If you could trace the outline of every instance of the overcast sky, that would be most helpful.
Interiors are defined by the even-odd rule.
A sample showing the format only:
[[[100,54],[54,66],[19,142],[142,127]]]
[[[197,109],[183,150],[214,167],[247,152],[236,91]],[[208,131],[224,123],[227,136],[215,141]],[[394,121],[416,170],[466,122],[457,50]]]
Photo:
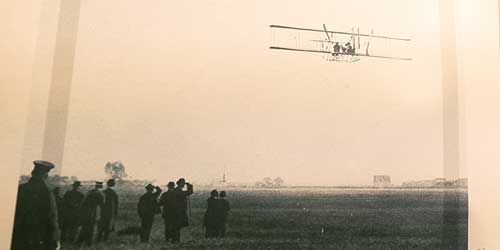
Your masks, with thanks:
[[[82,4],[62,174],[78,176],[83,179],[103,177],[105,162],[120,160],[125,164],[128,174],[136,178],[155,179],[163,183],[181,176],[197,182],[209,182],[220,178],[225,167],[230,182],[253,182],[268,176],[280,176],[289,184],[350,185],[370,184],[375,174],[389,174],[396,183],[408,180],[436,178],[443,176],[441,73],[438,12],[436,1],[411,0],[349,1],[263,1],[182,1],[86,0]],[[274,39],[269,24],[321,28],[324,22],[332,30],[348,31],[358,26],[364,34],[375,28],[375,34],[413,38],[409,46],[375,41],[371,47],[373,54],[390,53],[397,56],[414,58],[411,62],[365,58],[354,64],[327,63],[320,55],[268,50]]]

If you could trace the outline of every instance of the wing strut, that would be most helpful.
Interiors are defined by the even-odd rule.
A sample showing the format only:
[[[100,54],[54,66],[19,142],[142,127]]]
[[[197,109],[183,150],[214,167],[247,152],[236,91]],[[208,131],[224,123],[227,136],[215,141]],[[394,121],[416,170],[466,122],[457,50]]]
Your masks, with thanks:
[[[366,53],[367,56],[369,56],[369,50],[370,42],[371,42],[374,30],[373,28],[372,28],[369,40],[367,44]]]
[[[356,41],[355,37],[354,28],[352,28],[352,33],[350,43],[351,41],[354,51],[356,50]]]
[[[323,24],[323,28],[325,32],[329,42],[331,42],[330,36],[327,29],[325,24]]]
[[[357,30],[358,34],[358,48],[361,49],[361,45],[360,30],[358,26]]]

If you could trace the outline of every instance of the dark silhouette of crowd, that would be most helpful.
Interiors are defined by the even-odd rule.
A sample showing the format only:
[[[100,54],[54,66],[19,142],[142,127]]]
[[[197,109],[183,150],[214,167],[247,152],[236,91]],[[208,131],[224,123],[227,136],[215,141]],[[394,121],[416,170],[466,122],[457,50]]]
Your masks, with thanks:
[[[96,182],[94,188],[84,194],[79,190],[82,185],[81,181],[75,181],[70,190],[60,197],[61,188],[57,187],[51,191],[46,182],[49,171],[55,167],[52,163],[45,161],[34,161],[34,168],[29,182],[19,185],[11,248],[13,250],[53,250],[60,249],[61,244],[72,243],[89,246],[94,243],[94,239],[98,242],[104,242],[108,240],[111,232],[116,232],[115,226],[119,209],[119,197],[114,188],[116,184],[114,179],[107,180],[105,190],[103,182]],[[179,243],[181,239],[181,229],[188,226],[190,211],[189,196],[193,194],[193,185],[181,177],[176,183],[170,181],[167,186],[167,191],[163,192],[160,187],[149,184],[145,187],[146,191],[140,198],[137,205],[137,210],[141,223],[136,233],[140,235],[140,242],[148,242],[156,215],[160,213],[164,223],[164,234],[166,242]],[[218,192],[213,190],[207,202],[207,209],[203,219],[203,224],[206,229],[206,238],[221,238],[225,236],[227,215],[230,210],[225,191]]]

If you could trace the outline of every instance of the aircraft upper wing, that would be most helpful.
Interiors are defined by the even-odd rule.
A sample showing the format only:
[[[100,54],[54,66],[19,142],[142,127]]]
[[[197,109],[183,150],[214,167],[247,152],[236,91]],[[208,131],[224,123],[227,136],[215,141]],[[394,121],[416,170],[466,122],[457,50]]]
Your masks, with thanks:
[[[365,57],[369,57],[386,59],[403,60],[408,61],[413,60],[410,58],[404,58],[385,56],[370,55],[365,54],[355,53],[354,54],[339,52],[337,52],[334,54],[343,55],[360,56]],[[320,50],[299,49],[292,48],[280,47],[279,47],[273,46],[268,48],[272,49],[285,50],[291,51],[306,52],[319,53],[330,54],[334,53],[332,51]]]
[[[287,26],[277,25],[270,25],[271,29],[272,28],[289,29],[306,31],[317,32],[325,33],[325,30],[317,29],[304,28]],[[375,38],[393,40],[406,41],[411,41],[411,39],[383,36],[374,36],[376,35],[372,36],[371,37]],[[328,30],[327,32],[332,34],[349,35],[349,36],[353,34],[348,32],[330,31]],[[370,37],[370,35],[366,34],[359,34],[360,37],[361,36],[366,37]],[[358,34],[354,34],[357,35],[359,35]]]

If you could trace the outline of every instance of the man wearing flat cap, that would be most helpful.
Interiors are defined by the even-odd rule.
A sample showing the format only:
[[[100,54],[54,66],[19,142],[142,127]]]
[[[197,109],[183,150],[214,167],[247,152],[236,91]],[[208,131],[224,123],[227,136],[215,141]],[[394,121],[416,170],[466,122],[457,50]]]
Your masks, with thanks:
[[[119,201],[118,196],[116,192],[113,188],[115,185],[115,180],[110,178],[107,182],[107,188],[103,191],[104,195],[104,200],[105,200],[102,211],[101,218],[100,222],[98,226],[98,231],[97,242],[102,240],[107,241],[109,236],[110,232],[114,231],[114,225],[116,218],[118,210]]]
[[[54,196],[45,182],[48,176],[49,171],[55,167],[52,163],[45,161],[34,161],[34,168],[31,172],[32,176],[28,182],[19,186],[17,199],[11,250],[36,250],[40,249],[49,250],[60,249],[59,238],[60,234],[59,230],[57,209]]]
[[[180,243],[180,232],[183,227],[187,227],[189,225],[187,212],[188,206],[187,200],[189,196],[193,194],[193,185],[186,182],[184,178],[180,178],[177,182],[177,186],[174,190],[175,204],[175,218],[174,225],[173,238],[172,243]],[[184,187],[187,186],[187,190],[185,192]]]
[[[98,209],[102,210],[104,202],[104,197],[100,189],[103,187],[103,182],[96,182],[95,188],[89,191],[86,196],[82,204],[81,209],[81,216],[80,214],[82,228],[79,236],[77,242],[78,244],[84,243],[88,246],[92,245],[94,234],[94,230],[96,223],[98,219]]]
[[[84,194],[78,190],[81,185],[81,181],[75,181],[72,185],[72,189],[66,192],[63,197],[63,213],[62,215],[63,219],[63,223],[61,237],[61,241],[74,242],[76,235],[78,227],[79,217],[79,210],[84,198]]]
[[[161,211],[158,205],[158,198],[162,191],[160,187],[152,185],[153,184],[149,184],[145,187],[147,192],[141,196],[137,207],[139,216],[141,220],[141,235],[140,233],[141,242],[145,243],[149,241],[151,231],[154,220],[155,215]],[[152,191],[157,190],[154,192]]]

